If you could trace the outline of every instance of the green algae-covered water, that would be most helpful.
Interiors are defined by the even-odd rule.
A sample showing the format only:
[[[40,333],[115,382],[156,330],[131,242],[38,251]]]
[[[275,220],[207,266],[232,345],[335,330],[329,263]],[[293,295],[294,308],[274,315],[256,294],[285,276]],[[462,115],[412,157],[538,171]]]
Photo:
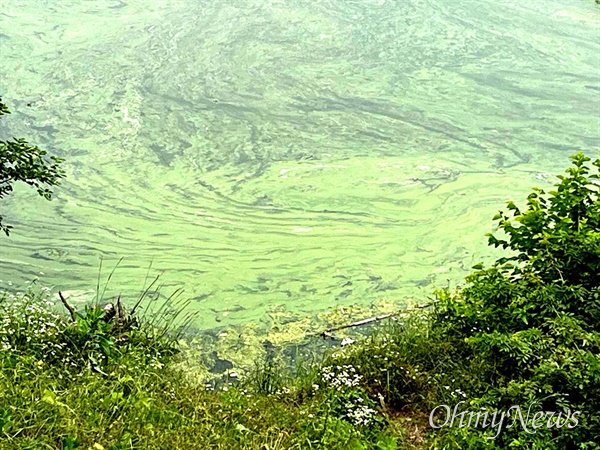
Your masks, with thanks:
[[[522,201],[534,185],[546,189],[569,164],[568,156],[579,150],[593,156],[600,147],[600,9],[593,1],[339,0],[0,0],[0,94],[14,113],[0,121],[0,138],[23,137],[65,160],[67,177],[51,202],[43,201],[32,189],[21,187],[1,204],[6,223],[15,226],[10,238],[0,238],[0,279],[17,287],[32,279],[81,299],[94,290],[101,257],[105,275],[124,256],[108,287],[109,294],[135,298],[152,263],[151,276],[161,270],[165,295],[182,286],[201,327],[256,321],[280,305],[298,314],[312,314],[334,306],[426,299],[434,287],[462,279],[472,265],[499,255],[487,247],[484,233],[492,230],[491,217],[510,199]]]

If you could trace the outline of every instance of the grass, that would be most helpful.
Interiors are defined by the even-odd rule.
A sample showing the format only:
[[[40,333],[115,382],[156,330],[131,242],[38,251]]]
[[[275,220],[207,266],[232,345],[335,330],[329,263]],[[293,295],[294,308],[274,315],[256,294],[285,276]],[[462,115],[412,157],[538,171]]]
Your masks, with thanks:
[[[388,422],[380,412],[381,407],[360,386],[360,377],[349,364],[337,370],[335,366],[307,362],[298,364],[293,377],[280,356],[274,355],[259,362],[249,376],[237,383],[226,384],[217,390],[206,385],[191,383],[183,371],[177,369],[178,347],[173,335],[156,325],[133,320],[127,327],[111,322],[103,322],[100,308],[88,308],[73,321],[66,315],[56,313],[47,291],[30,291],[19,296],[5,293],[0,304],[0,445],[3,449],[214,449],[369,448],[408,448],[409,433]]]
[[[484,356],[474,353],[470,347],[437,331],[429,313],[421,313],[390,321],[376,328],[369,336],[350,345],[335,347],[319,357],[296,359],[292,371],[282,352],[272,348],[245,376],[231,377],[215,390],[214,383],[194,383],[182,369],[179,336],[166,326],[173,316],[165,313],[162,321],[129,320],[126,324],[102,320],[104,314],[97,304],[77,313],[75,322],[67,315],[58,313],[47,289],[19,294],[4,293],[0,302],[0,449],[300,449],[352,449],[501,448],[470,440],[478,431],[473,429],[468,436],[457,437],[447,430],[435,431],[429,425],[429,412],[439,404],[453,405],[462,400],[476,400],[502,381],[502,374]],[[549,448],[544,440],[539,446],[515,443],[514,448]]]

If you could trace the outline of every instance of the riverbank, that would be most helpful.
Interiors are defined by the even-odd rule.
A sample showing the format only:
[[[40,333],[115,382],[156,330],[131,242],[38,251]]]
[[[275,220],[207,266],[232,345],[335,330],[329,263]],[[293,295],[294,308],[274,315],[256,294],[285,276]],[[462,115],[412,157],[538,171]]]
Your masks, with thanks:
[[[206,372],[222,375],[218,384],[191,369],[207,365],[203,343],[187,341],[175,322],[177,311],[164,310],[149,317],[122,310],[120,303],[87,305],[76,311],[65,298],[61,299],[69,314],[58,314],[49,291],[32,289],[19,295],[3,293],[0,303],[0,444],[3,449],[272,449],[448,449],[461,448],[594,449],[600,441],[600,321],[600,204],[598,188],[600,162],[578,154],[554,191],[535,190],[528,196],[526,208],[520,209],[512,202],[494,218],[507,239],[488,235],[489,244],[511,252],[487,268],[477,263],[463,287],[437,289],[431,307],[393,318],[367,333],[317,352],[305,347],[295,354],[290,368],[289,347],[265,341],[250,370],[238,373],[215,354]]]
[[[387,420],[383,414],[383,405],[371,399],[360,383],[362,376],[354,365],[342,363],[345,353],[330,355],[319,361],[299,360],[294,374],[290,372],[288,363],[276,348],[244,377],[228,371],[229,383],[195,383],[181,367],[182,341],[176,342],[170,334],[160,337],[159,328],[142,323],[126,330],[116,331],[116,325],[94,320],[98,317],[91,309],[74,324],[67,315],[58,316],[45,295],[29,293],[17,298],[4,298],[3,303],[3,349],[0,353],[1,387],[0,412],[3,448],[103,448],[107,449],[146,448],[396,448],[397,442],[410,443],[410,430],[401,426],[404,419]],[[422,431],[413,437],[416,445],[423,440]]]

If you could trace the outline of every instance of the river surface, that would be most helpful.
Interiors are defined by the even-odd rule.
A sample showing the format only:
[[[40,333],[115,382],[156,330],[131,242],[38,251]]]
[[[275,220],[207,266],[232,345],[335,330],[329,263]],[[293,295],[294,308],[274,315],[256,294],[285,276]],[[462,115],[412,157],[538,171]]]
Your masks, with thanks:
[[[260,320],[276,307],[307,315],[340,305],[369,305],[385,302],[425,301],[434,288],[459,281],[476,262],[490,262],[500,254],[486,245],[485,233],[493,230],[492,216],[510,199],[522,204],[533,186],[548,188],[569,165],[568,156],[580,150],[593,157],[600,147],[600,7],[590,0],[523,1],[405,0],[0,0],[0,94],[13,113],[0,121],[0,138],[22,137],[64,159],[67,176],[49,203],[25,185],[2,201],[2,215],[14,228],[10,238],[0,237],[0,287],[20,287],[37,276],[39,284],[69,292],[75,301],[94,294],[102,257],[102,284],[119,259],[124,257],[107,287],[107,297],[119,294],[134,302],[149,271],[150,280],[160,271],[163,295],[181,287],[198,315],[197,325],[205,328]]]

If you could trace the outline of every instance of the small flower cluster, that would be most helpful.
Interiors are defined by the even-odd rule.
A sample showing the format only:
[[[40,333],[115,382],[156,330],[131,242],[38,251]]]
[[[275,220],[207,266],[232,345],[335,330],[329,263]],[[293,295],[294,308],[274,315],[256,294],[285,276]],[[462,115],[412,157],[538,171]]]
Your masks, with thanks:
[[[412,378],[412,380],[416,380],[417,376],[421,375],[421,372],[419,372],[419,365],[415,365],[414,367],[408,367],[400,366],[400,370],[405,371],[406,375],[405,380],[408,380],[407,381]]]
[[[360,382],[363,377],[357,373],[357,368],[351,365],[338,365],[334,366],[325,366],[322,370],[322,379],[325,385],[333,387],[335,393],[333,399],[337,406],[339,412],[351,423],[356,426],[367,426],[372,424],[376,418],[377,413],[374,407],[375,405],[360,386]],[[313,387],[315,391],[320,388],[316,383]]]
[[[160,361],[160,352],[157,356],[149,358],[149,360],[148,365],[153,368],[156,369],[161,369],[164,367],[164,363]]]
[[[349,402],[345,403],[346,411],[346,415],[352,424],[359,426],[365,426],[370,425],[373,420],[376,416],[376,411],[372,408],[364,404],[356,404]],[[362,398],[357,398],[357,402],[363,402]]]
[[[344,365],[342,366],[325,366],[322,370],[322,378],[324,382],[332,385],[338,390],[344,390],[344,388],[358,387],[362,376],[357,374],[355,368],[351,365]]]
[[[451,394],[452,397],[462,396],[464,398],[468,397],[467,396],[465,392],[460,389],[455,389]]]
[[[18,347],[44,344],[49,345],[59,345],[48,338],[57,334],[60,326],[62,326],[62,318],[51,309],[54,303],[46,298],[40,298],[34,301],[30,295],[19,292],[15,294],[8,292],[0,292],[0,350],[10,350]]]

